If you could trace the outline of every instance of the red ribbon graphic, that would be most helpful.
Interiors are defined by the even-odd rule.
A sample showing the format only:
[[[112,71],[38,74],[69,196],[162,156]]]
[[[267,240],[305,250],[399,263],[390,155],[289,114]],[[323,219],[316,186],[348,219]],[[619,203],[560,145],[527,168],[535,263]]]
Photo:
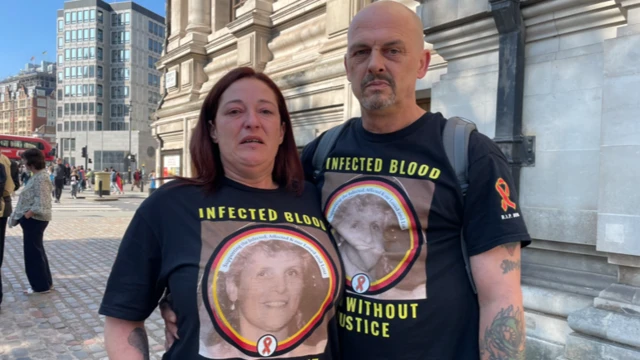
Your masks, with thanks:
[[[272,338],[268,337],[266,337],[263,342],[264,348],[263,346],[262,355],[270,355],[271,353],[270,347],[272,343]]]
[[[364,290],[363,286],[366,280],[364,276],[360,275],[357,280],[357,284],[356,291],[364,291]]]
[[[495,187],[502,199],[501,204],[503,211],[507,211],[507,208],[510,207],[515,210],[516,206],[515,202],[511,201],[509,197],[510,196],[510,192],[508,184],[501,178],[496,181]]]

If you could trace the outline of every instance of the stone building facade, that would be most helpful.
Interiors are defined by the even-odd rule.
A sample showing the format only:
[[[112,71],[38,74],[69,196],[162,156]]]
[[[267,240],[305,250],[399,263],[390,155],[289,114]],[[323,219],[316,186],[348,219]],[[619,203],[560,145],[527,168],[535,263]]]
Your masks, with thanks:
[[[416,92],[420,105],[448,116],[462,116],[474,120],[482,132],[495,139],[508,153],[519,181],[519,203],[535,242],[523,252],[523,287],[528,335],[527,359],[640,359],[640,194],[635,183],[640,179],[640,61],[640,0],[424,0],[400,1],[416,11],[424,24],[425,47],[432,50],[432,62],[427,76],[417,83]],[[284,91],[292,117],[296,139],[301,147],[329,128],[359,114],[359,105],[351,93],[343,68],[347,28],[351,17],[371,0],[269,0],[230,1],[216,0],[167,0],[167,46],[159,64],[164,92],[157,119],[152,125],[154,135],[159,141],[157,169],[190,176],[188,142],[204,97],[219,78],[233,67],[247,65],[268,73]]]

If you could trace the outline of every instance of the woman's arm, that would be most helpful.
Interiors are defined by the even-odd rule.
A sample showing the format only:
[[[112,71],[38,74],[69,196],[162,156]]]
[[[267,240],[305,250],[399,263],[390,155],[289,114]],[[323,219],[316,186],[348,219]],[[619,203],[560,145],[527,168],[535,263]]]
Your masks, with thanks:
[[[146,360],[150,359],[148,338],[144,326],[144,322],[138,322],[123,320],[107,316],[105,320],[105,346],[109,359],[114,360]]]

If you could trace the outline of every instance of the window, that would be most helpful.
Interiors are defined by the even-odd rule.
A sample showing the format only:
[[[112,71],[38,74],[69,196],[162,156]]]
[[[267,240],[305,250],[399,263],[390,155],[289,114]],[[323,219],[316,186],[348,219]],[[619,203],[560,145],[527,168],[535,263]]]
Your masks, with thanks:
[[[148,23],[148,31],[151,33],[153,33],[153,22],[149,20]]]
[[[94,22],[96,17],[96,11],[94,10],[90,10],[90,18],[91,22]]]
[[[62,100],[63,98],[63,91],[62,89],[58,89],[57,92],[57,100]]]
[[[129,80],[130,78],[130,72],[129,68],[124,68],[124,78],[125,80]]]
[[[73,85],[71,87],[71,97],[75,97],[76,95],[76,87],[77,86]]]
[[[71,50],[71,60],[76,60],[77,56],[77,50],[78,49],[74,48],[72,49]]]
[[[63,124],[62,123],[58,123],[57,126],[57,132],[62,132],[62,131],[63,127],[62,129]]]
[[[102,97],[103,95],[103,86],[98,84],[96,89],[96,93],[98,97]]]
[[[71,38],[71,31],[65,31],[65,42],[68,43],[70,42]]]
[[[62,118],[63,116],[63,107],[58,107],[57,110],[57,116],[58,118]]]
[[[71,70],[71,78],[76,78],[77,74],[77,72],[76,67],[72,67]]]
[[[70,122],[66,121],[64,123],[64,131],[69,131],[69,123]]]
[[[102,103],[97,103],[96,106],[96,115],[102,115],[103,113],[103,108]]]
[[[95,53],[96,48],[92,47],[88,49],[90,49],[90,58],[93,59],[94,59],[96,54]],[[100,56],[101,54],[101,48],[97,48],[100,50]],[[101,56],[99,58],[101,61]]]
[[[68,12],[66,13],[65,14],[65,23],[67,24],[71,23],[71,14],[72,13]]]
[[[95,67],[96,66],[93,65],[89,66],[89,76],[90,78],[94,78],[95,76]]]
[[[92,115],[95,113],[94,103],[89,103],[89,114]]]
[[[71,68],[67,67],[66,69],[65,67],[65,78],[68,79],[70,78],[71,74]]]
[[[71,42],[75,42],[77,39],[76,34],[77,36],[77,32],[76,30],[72,30],[71,33]]]
[[[58,81],[61,82],[63,81],[64,77],[64,73],[62,72],[58,72]]]
[[[150,38],[149,37],[148,44],[148,49],[149,51],[153,51],[154,46],[153,44],[153,40]]]
[[[153,75],[150,73],[148,73],[148,85],[151,86],[153,81],[152,78]]]
[[[64,89],[66,90],[64,90],[65,92],[65,97],[69,97],[70,95],[71,89],[70,91],[70,86],[68,85],[66,85]]]
[[[103,42],[103,30],[99,29],[97,31],[97,38],[99,42]]]
[[[81,11],[80,10],[77,14],[77,18],[78,22],[83,22],[83,12]]]
[[[65,60],[70,60],[71,58],[71,49],[65,49]]]
[[[89,68],[88,66],[84,66],[83,69],[83,76],[84,78],[88,78],[89,76],[88,68]]]
[[[130,58],[130,50],[125,50],[124,53],[124,60],[125,62],[129,62]]]
[[[99,23],[103,23],[103,13],[102,11],[98,11],[97,14],[97,19]]]
[[[95,85],[91,84],[89,86],[89,96],[94,96],[95,92],[94,94],[94,86]]]
[[[88,85],[82,85],[82,90],[83,96],[88,96]]]
[[[70,115],[75,115],[76,108],[75,103],[71,103],[70,106]],[[73,124],[72,126],[72,131],[73,129]]]
[[[118,25],[118,14],[115,14],[115,13],[111,15],[112,19],[111,25],[114,26]]]
[[[103,49],[99,47],[97,49],[97,59],[101,61],[103,60]]]
[[[87,115],[88,113],[88,103],[83,103],[82,106],[82,111],[83,115]],[[82,130],[86,130],[86,121],[84,124],[84,129]]]
[[[71,132],[76,131],[76,123],[75,121],[71,121]],[[75,143],[75,139],[70,139],[70,142]],[[75,150],[74,147],[73,150]],[[71,104],[74,105],[76,104]]]
[[[58,37],[58,48],[63,48],[64,46],[64,39],[62,37]]]
[[[128,12],[124,14],[124,21],[125,25],[129,25],[130,23],[130,12],[129,14]]]
[[[86,29],[83,30],[83,35],[84,41],[89,41],[90,39],[90,33],[90,29]],[[94,37],[91,38],[92,39],[94,39]],[[91,29],[92,30],[94,30],[95,29]]]
[[[58,64],[60,65],[64,63],[64,57],[61,53],[59,56],[58,54]]]
[[[66,103],[65,105],[64,103],[64,115],[69,115],[70,111],[70,104]]]
[[[84,22],[88,22],[90,18],[89,11],[90,10],[85,10],[84,13]]]
[[[129,42],[130,44],[130,33],[131,32],[128,31],[124,32],[124,43],[128,44]]]
[[[84,48],[83,50],[84,54],[83,52],[83,58],[85,59],[89,59],[90,57],[90,48]]]

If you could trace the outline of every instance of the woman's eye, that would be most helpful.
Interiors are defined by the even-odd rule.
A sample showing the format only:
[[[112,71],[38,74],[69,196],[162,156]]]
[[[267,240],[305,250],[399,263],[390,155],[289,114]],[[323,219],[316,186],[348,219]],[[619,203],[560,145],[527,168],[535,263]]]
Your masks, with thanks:
[[[267,109],[263,110],[262,109],[261,113],[269,115],[274,113],[273,112],[269,110],[265,110]]]
[[[230,115],[236,115],[240,113],[240,110],[236,109],[234,109],[227,111],[227,114]]]
[[[296,277],[300,274],[299,273],[298,271],[294,269],[291,269],[287,271],[287,275],[291,277]]]

